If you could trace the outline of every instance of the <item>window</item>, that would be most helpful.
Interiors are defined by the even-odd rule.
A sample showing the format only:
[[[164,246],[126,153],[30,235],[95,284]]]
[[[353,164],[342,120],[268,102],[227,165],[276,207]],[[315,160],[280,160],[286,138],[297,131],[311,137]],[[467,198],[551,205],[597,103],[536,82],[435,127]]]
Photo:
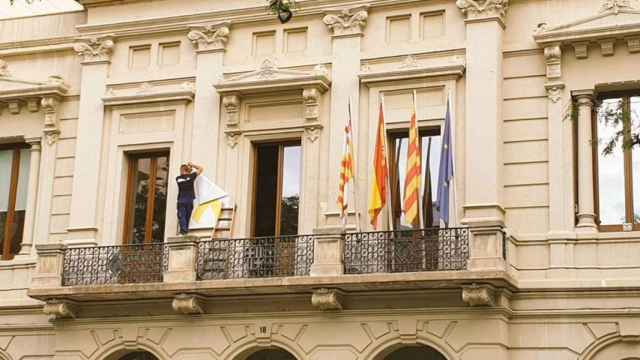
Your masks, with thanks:
[[[144,244],[154,242],[164,242],[165,217],[167,200],[169,153],[148,153],[146,154],[130,154],[128,161],[128,176],[124,228],[124,244]]]
[[[631,138],[632,129],[636,132],[640,123],[640,95],[627,94],[604,97],[596,115],[595,134],[594,138],[598,139],[595,156],[596,208],[600,230],[605,231],[623,231],[624,224],[628,224],[635,230],[640,230],[640,150],[637,146],[630,148],[623,146],[623,142],[628,142]],[[609,140],[617,136],[620,135],[620,141],[612,148],[610,153],[604,153]],[[623,119],[617,123],[608,121],[613,118]]]
[[[286,143],[256,144],[255,180],[254,193],[254,220],[253,233],[255,237],[267,236],[298,235],[298,209],[300,197],[301,163],[301,147],[300,142],[290,142]]]
[[[23,144],[17,145],[0,145],[0,252],[2,260],[10,260],[19,252],[22,239],[25,216],[26,202],[28,187],[30,153],[28,148]]]
[[[420,203],[421,221],[424,227],[438,226],[438,222],[434,221],[435,213],[434,205],[436,200],[438,175],[441,146],[441,138],[439,134],[439,129],[424,129],[420,131],[421,160],[422,168],[422,179]],[[403,211],[404,189],[404,184],[406,173],[406,161],[408,145],[408,130],[401,132],[392,132],[389,137],[390,157],[391,207],[393,215],[394,229],[408,228],[412,227],[405,220]],[[430,193],[425,193],[426,187],[430,188]],[[427,179],[427,169],[430,175]]]

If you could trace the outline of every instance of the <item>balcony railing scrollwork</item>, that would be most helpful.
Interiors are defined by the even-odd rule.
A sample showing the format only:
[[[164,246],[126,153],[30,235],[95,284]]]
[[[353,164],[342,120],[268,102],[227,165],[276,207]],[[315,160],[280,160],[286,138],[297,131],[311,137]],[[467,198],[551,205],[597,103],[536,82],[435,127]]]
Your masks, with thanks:
[[[164,243],[151,243],[151,244],[108,246],[70,248],[66,249],[63,256],[63,267],[62,286],[122,284],[163,282],[163,272],[167,269],[168,253]]]
[[[215,239],[198,243],[196,272],[199,280],[245,278],[258,278],[296,276],[304,276],[309,275],[314,256],[314,243],[315,237],[311,235],[295,235],[291,236],[266,237],[237,239]]]
[[[417,230],[379,231],[373,232],[351,233],[345,234],[344,256],[345,274],[387,273],[466,270],[469,256],[469,230],[465,228],[428,228]]]

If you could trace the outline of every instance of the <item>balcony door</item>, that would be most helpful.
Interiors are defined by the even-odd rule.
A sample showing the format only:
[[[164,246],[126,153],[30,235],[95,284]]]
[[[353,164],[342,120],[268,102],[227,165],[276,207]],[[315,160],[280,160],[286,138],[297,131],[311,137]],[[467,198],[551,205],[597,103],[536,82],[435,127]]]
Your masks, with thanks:
[[[168,181],[169,154],[165,152],[133,154],[128,156],[128,170],[126,203],[124,225],[124,244],[145,244],[157,242],[163,242],[164,236]]]
[[[0,260],[10,260],[19,252],[21,244],[25,217],[30,155],[29,149],[23,144],[17,145],[0,145]]]
[[[272,236],[297,235],[298,229],[299,206],[301,182],[301,146],[299,141],[295,142],[258,144],[255,147],[255,171],[253,225],[253,235],[257,237]]]

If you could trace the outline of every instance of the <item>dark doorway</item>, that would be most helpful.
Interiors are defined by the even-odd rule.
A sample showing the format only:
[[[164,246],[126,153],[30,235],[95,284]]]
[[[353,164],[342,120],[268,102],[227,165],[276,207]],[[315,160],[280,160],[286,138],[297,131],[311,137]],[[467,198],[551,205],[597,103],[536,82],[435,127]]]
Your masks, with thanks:
[[[398,349],[392,352],[383,358],[383,360],[447,360],[444,356],[436,350],[430,347],[423,345],[417,345],[415,346],[406,346]]]
[[[288,352],[284,350],[276,348],[271,349],[267,349],[261,350],[252,354],[245,359],[247,360],[296,360],[296,358]]]
[[[119,360],[159,360],[157,357],[150,353],[145,351],[139,351],[131,353],[130,353],[120,358]]]

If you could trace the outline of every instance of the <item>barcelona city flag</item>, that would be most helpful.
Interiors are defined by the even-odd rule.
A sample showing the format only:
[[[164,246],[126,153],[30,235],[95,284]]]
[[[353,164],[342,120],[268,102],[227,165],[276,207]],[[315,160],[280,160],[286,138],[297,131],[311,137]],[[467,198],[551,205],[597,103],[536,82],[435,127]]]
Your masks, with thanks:
[[[381,101],[379,109],[379,117],[374,151],[373,174],[369,202],[369,206],[368,210],[370,218],[370,222],[374,228],[377,228],[378,216],[386,204],[386,200],[388,177],[387,156],[386,151],[383,106]]]
[[[194,209],[190,221],[190,229],[211,229],[216,227],[222,210],[224,200],[228,198],[228,194],[210,180],[201,174],[196,179],[194,183],[194,188],[196,195],[194,202]]]

